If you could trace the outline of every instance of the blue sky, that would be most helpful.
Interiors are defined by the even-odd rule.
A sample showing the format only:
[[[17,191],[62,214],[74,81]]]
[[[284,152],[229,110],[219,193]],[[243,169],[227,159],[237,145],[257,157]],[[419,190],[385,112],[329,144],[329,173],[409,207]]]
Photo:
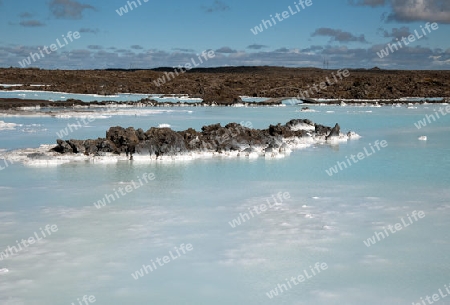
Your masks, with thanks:
[[[269,65],[293,67],[323,67],[324,57],[329,63],[329,68],[371,68],[375,66],[390,69],[450,69],[450,0],[311,0],[309,7],[306,0],[302,7],[298,0],[265,1],[245,0],[198,0],[182,1],[138,0],[134,0],[137,7],[125,0],[0,0],[0,67],[20,67],[19,63],[40,49],[60,41],[59,48],[31,61],[29,66],[54,69],[141,68],[184,65],[204,50],[214,50],[216,56],[203,63],[201,67],[251,65]],[[438,24],[438,29],[429,32],[424,36],[381,58],[378,53],[397,38],[407,37],[417,30],[419,34],[427,22]],[[263,20],[270,20],[270,14],[275,18],[276,24],[263,26],[257,35],[253,33]],[[80,38],[64,43],[62,38],[70,32],[80,31]],[[128,12],[116,13],[121,8],[127,8]]]

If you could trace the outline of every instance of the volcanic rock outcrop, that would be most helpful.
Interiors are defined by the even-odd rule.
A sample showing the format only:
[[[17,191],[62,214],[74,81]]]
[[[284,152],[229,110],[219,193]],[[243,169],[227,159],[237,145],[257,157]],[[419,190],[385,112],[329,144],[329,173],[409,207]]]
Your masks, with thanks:
[[[284,124],[271,125],[266,129],[252,129],[236,123],[230,123],[223,127],[219,124],[204,126],[200,132],[190,128],[183,131],[175,131],[169,128],[159,128],[153,127],[146,131],[140,129],[117,127],[111,127],[107,132],[105,138],[99,138],[95,140],[67,140],[57,139],[57,145],[51,150],[63,154],[105,155],[106,153],[130,155],[130,160],[135,155],[157,158],[161,156],[181,156],[194,152],[198,153],[207,152],[219,153],[226,152],[237,152],[250,153],[254,151],[259,151],[263,153],[283,153],[289,151],[289,147],[302,143],[311,143],[315,141],[325,141],[328,136],[346,136],[339,133],[339,129],[316,124],[309,120],[303,119],[294,119]]]
[[[332,137],[339,137],[340,133],[340,128],[339,124],[336,123],[336,124],[332,129],[331,131],[326,138],[327,140],[331,138]]]

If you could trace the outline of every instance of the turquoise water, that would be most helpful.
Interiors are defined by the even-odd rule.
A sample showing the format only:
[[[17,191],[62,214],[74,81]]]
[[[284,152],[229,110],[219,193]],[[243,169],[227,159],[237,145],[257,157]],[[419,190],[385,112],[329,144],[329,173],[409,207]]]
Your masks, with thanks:
[[[0,274],[0,304],[70,304],[85,295],[94,295],[98,304],[410,304],[435,293],[450,283],[448,256],[449,251],[450,181],[450,115],[419,130],[413,124],[438,108],[429,104],[415,109],[383,107],[312,107],[318,112],[300,113],[299,107],[259,108],[189,108],[177,111],[172,109],[142,116],[114,116],[96,120],[66,138],[102,138],[109,126],[131,126],[145,129],[167,123],[177,130],[217,123],[250,122],[257,128],[266,128],[269,124],[284,123],[293,118],[307,118],[324,125],[339,123],[343,131],[353,130],[361,135],[361,139],[335,145],[317,145],[298,151],[283,159],[233,159],[221,158],[180,162],[152,163],[122,162],[115,164],[78,163],[44,167],[13,164],[0,171],[0,252],[37,232],[47,224],[58,226],[58,231],[12,256],[0,261],[0,268],[7,268],[10,273]],[[0,149],[10,150],[55,143],[56,133],[77,119],[37,117],[0,117],[1,121],[23,125],[13,130],[0,130]],[[317,262],[326,262],[328,269],[271,299],[266,294],[287,279],[301,274]],[[362,242],[415,211],[424,211],[425,217],[369,247]],[[376,141],[386,140],[388,146],[330,177],[325,171],[352,154],[362,152]],[[184,243],[193,245],[192,250],[136,280],[131,274]],[[289,192],[290,198],[233,228],[228,223],[253,206],[262,204],[280,192]],[[154,173],[156,178],[99,209],[92,204],[141,177],[145,173]],[[450,304],[449,296],[438,304]],[[427,136],[429,141],[419,141],[418,136]]]

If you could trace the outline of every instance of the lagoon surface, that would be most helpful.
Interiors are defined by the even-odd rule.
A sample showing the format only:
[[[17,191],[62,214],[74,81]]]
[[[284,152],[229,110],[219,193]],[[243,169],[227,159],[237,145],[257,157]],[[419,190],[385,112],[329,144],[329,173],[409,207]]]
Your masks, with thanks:
[[[300,106],[230,108],[212,107],[157,108],[142,115],[103,115],[64,138],[80,139],[103,137],[110,126],[144,128],[168,124],[176,131],[215,123],[250,122],[256,129],[298,118],[306,118],[323,125],[340,124],[342,131],[356,131],[362,138],[344,143],[313,145],[280,159],[217,158],[170,162],[71,163],[55,166],[12,164],[0,159],[0,255],[0,269],[5,268],[10,272],[0,273],[0,304],[75,304],[85,296],[95,296],[95,304],[346,304],[410,304],[440,292],[446,295],[445,285],[449,286],[450,176],[450,116],[444,116],[418,129],[414,124],[438,110],[441,105],[424,105],[412,107],[368,107],[310,106],[316,112],[299,112]],[[0,130],[0,152],[55,143],[58,132],[70,123],[76,123],[76,117],[0,116],[5,127]],[[387,146],[371,154],[330,176],[326,170],[365,150],[384,139]],[[34,238],[35,242],[19,250],[18,243]],[[450,296],[441,295],[439,304],[450,304]],[[267,203],[267,210],[249,213]],[[105,206],[95,207],[99,200],[104,200]],[[305,277],[296,284],[290,278]],[[130,192],[119,193],[129,185]],[[376,237],[370,247],[367,240]],[[423,217],[412,217],[421,211]],[[426,135],[427,141],[417,139]],[[326,264],[327,268],[314,268]]]
[[[142,99],[149,98],[161,102],[175,102],[179,101],[192,102],[198,102],[202,99],[188,98],[183,95],[175,95],[171,96],[160,94],[123,94],[109,95],[87,94],[79,94],[60,92],[44,91],[22,90],[12,90],[8,91],[4,90],[0,90],[0,98],[36,99],[55,101],[66,101],[69,99],[76,99],[85,102],[89,102],[93,101],[104,102],[113,101],[111,102],[126,101],[138,101]]]

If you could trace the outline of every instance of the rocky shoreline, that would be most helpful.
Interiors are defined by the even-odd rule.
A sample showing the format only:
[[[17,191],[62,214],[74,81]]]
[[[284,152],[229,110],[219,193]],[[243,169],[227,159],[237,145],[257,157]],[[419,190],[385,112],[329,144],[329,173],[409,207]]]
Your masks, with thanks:
[[[106,133],[106,138],[82,140],[68,140],[58,139],[56,146],[43,146],[39,149],[28,149],[9,152],[5,153],[6,159],[16,162],[33,163],[43,163],[81,161],[90,161],[94,162],[107,159],[114,161],[136,160],[138,161],[191,159],[216,156],[233,157],[257,157],[262,156],[272,158],[282,157],[290,154],[292,150],[308,146],[317,143],[332,143],[359,138],[355,132],[341,133],[339,124],[329,127],[318,124],[306,119],[294,119],[284,124],[271,125],[266,129],[254,129],[235,123],[230,123],[223,127],[219,123],[202,127],[201,131],[197,131],[191,128],[183,131],[175,131],[169,128],[161,128],[153,127],[146,131],[140,129],[117,127],[111,127]]]
[[[100,102],[96,101],[88,102],[84,102],[80,100],[69,99],[65,101],[33,100],[29,100],[13,98],[0,98],[0,112],[10,114],[34,114],[38,112],[44,115],[55,115],[55,113],[62,113],[66,111],[78,111],[95,110],[99,108],[132,108],[187,107],[282,107],[286,105],[282,102],[295,99],[295,96],[290,98],[273,98],[266,101],[258,102],[245,102],[241,100],[236,100],[232,102],[208,102],[204,101],[200,102],[163,102],[150,99],[142,99],[138,101],[104,101]],[[301,103],[286,103],[289,105],[296,105],[311,106],[316,105],[321,106],[325,105],[336,106],[382,106],[405,105],[442,104],[450,102],[450,99],[434,99],[430,100],[425,98],[416,101],[400,100],[328,100],[325,102],[318,100],[311,99],[305,100]]]
[[[152,107],[228,107],[250,107],[273,106],[282,106],[282,99],[270,99],[266,101],[258,102],[244,102],[240,99],[232,102],[220,102],[212,101],[208,102],[204,101],[200,102],[162,102],[147,98],[136,101],[96,101],[86,102],[74,99],[69,99],[65,101],[33,100],[31,100],[12,98],[0,98],[0,110],[14,110],[18,111],[25,110],[27,111],[38,110],[45,108],[54,110],[75,109],[93,109],[101,107],[138,107]]]

